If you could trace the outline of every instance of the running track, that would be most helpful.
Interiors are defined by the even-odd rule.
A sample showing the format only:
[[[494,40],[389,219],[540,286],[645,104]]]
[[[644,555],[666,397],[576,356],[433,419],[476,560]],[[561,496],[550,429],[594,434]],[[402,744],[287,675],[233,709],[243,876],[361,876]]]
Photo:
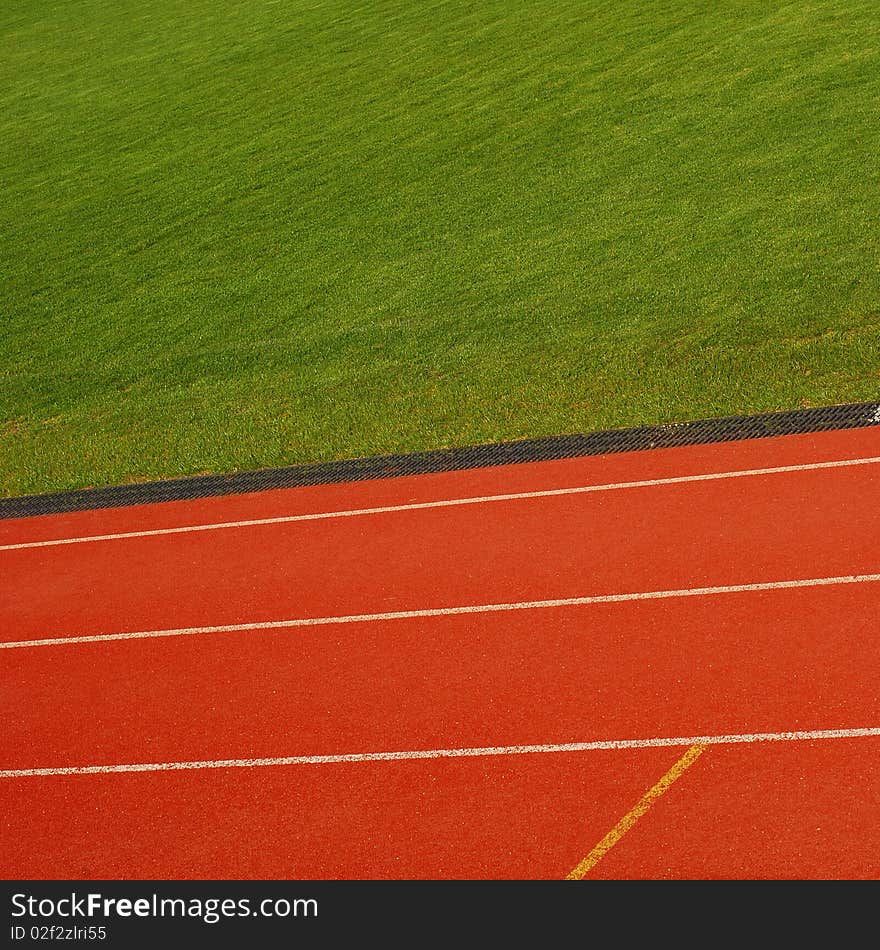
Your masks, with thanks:
[[[878,879],[880,869],[880,427],[863,428],[284,490],[0,521],[0,868],[5,879],[317,879],[409,878]]]

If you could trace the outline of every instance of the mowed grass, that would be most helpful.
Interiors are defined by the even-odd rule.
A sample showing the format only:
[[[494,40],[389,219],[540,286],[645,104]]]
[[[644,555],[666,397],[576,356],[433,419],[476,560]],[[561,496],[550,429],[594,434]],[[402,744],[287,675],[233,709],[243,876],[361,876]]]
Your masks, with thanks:
[[[134,481],[880,398],[880,19],[872,0],[368,0],[68,0],[11,0],[0,7],[0,280],[0,494],[11,495]]]

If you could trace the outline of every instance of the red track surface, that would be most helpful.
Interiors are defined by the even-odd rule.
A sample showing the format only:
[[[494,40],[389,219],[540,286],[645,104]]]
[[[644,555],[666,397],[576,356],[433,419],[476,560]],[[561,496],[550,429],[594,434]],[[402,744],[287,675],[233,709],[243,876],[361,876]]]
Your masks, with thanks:
[[[880,584],[877,580],[552,607],[281,627],[275,621],[880,574],[880,463],[849,466],[83,543],[0,550],[0,643],[248,623],[270,623],[258,629],[0,649],[0,771],[597,742],[739,736],[741,741],[709,743],[702,755],[638,816],[588,872],[593,878],[879,878],[880,735],[762,742],[758,734],[880,728]],[[0,873],[6,879],[565,878],[688,751],[682,742],[658,746],[413,759],[106,773],[0,776]],[[795,465],[880,456],[880,428],[870,428],[132,507],[0,522],[0,546],[135,531]]]

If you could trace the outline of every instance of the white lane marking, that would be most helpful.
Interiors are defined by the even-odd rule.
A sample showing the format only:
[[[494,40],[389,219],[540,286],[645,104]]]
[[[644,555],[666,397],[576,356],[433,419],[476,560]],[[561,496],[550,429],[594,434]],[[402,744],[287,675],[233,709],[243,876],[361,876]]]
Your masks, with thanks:
[[[320,520],[469,505],[659,486],[847,467],[880,463],[880,456],[768,468],[681,476],[526,492],[467,497],[445,500],[377,507],[341,510],[257,519],[224,522],[98,535],[25,542],[0,545],[0,551],[5,551],[186,533]]]
[[[0,649],[54,646],[124,640],[313,626],[369,622],[560,607],[746,592],[874,582],[880,581],[880,574],[866,574],[765,582],[735,585],[596,595],[569,598],[408,610],[361,614],[274,620],[231,624],[51,638],[0,642]]]
[[[307,755],[265,758],[190,761],[0,770],[0,778],[28,777],[231,768],[253,768],[273,766],[310,765],[488,756],[574,752],[684,746],[699,744],[712,745],[782,741],[800,741],[871,737],[880,737],[880,727],[764,733],[616,740],[603,740],[554,744],[499,746],[322,755]]]

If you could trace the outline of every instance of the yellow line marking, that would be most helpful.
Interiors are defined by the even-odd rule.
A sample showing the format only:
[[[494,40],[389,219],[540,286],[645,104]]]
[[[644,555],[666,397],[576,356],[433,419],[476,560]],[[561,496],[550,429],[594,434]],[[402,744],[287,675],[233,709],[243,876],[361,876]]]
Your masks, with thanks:
[[[704,744],[694,744],[685,754],[641,799],[633,809],[620,820],[617,824],[565,878],[567,880],[581,880],[649,809],[690,766],[697,760],[708,746]]]

